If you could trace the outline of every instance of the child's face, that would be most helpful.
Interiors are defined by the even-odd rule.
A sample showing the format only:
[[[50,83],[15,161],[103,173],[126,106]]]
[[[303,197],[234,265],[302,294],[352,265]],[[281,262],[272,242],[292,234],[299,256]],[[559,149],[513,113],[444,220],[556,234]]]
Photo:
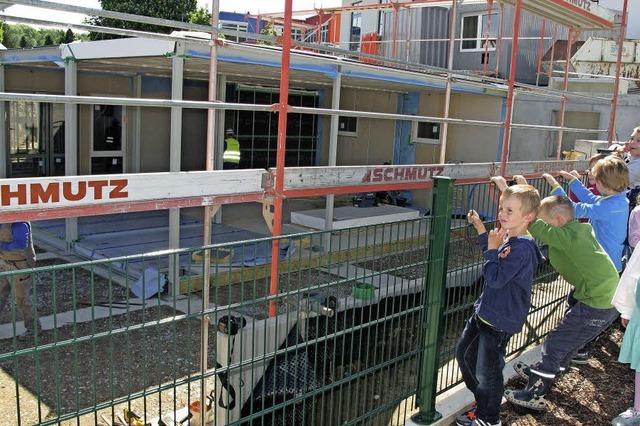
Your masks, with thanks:
[[[637,131],[635,129],[627,143],[627,147],[629,151],[630,154],[634,156],[640,156],[640,131]]]
[[[527,228],[533,218],[533,214],[531,213],[524,214],[522,210],[522,202],[516,197],[503,195],[500,199],[498,215],[498,219],[502,228],[508,231],[520,231]]]

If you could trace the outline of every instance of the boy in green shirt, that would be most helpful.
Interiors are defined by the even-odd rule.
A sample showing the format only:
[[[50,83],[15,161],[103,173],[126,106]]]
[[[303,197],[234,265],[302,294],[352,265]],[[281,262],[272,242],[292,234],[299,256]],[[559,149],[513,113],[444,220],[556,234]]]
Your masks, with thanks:
[[[533,237],[549,246],[549,259],[551,264],[564,279],[576,288],[573,297],[568,298],[568,307],[562,320],[547,336],[542,346],[542,361],[530,366],[518,362],[514,367],[518,374],[528,379],[528,383],[524,390],[507,390],[504,395],[508,401],[516,405],[536,410],[546,409],[544,396],[548,393],[557,373],[565,368],[575,353],[604,330],[616,319],[618,314],[611,304],[618,282],[618,273],[610,258],[596,239],[591,225],[587,223],[580,223],[574,220],[574,208],[572,202],[566,197],[555,195],[542,200],[537,220],[528,227]],[[501,176],[492,179],[502,191],[506,188],[506,181]],[[555,179],[549,175],[543,175],[553,187]],[[527,181],[521,176],[516,176],[516,182],[520,184]]]

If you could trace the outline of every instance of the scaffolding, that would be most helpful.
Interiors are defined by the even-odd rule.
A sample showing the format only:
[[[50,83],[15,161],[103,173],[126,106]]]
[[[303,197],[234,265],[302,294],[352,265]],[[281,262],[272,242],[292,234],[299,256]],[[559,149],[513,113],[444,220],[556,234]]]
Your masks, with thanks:
[[[74,220],[79,216],[164,209],[170,210],[170,249],[178,249],[180,207],[204,207],[204,247],[210,246],[211,222],[220,205],[253,201],[263,203],[263,215],[272,232],[271,259],[278,259],[282,241],[283,200],[293,197],[326,196],[326,230],[332,229],[334,195],[378,191],[430,189],[436,176],[448,176],[461,183],[484,182],[493,174],[537,176],[569,167],[585,169],[584,162],[560,162],[563,133],[588,132],[607,133],[609,144],[614,140],[623,43],[625,38],[628,0],[624,1],[612,98],[570,92],[568,87],[571,44],[578,31],[588,29],[611,29],[615,23],[568,1],[512,0],[503,2],[515,6],[508,80],[492,76],[486,61],[481,74],[454,70],[453,60],[456,38],[456,1],[429,0],[353,6],[300,12],[320,13],[320,25],[326,22],[321,16],[368,10],[392,10],[392,58],[292,39],[292,0],[285,0],[283,14],[261,15],[259,19],[281,19],[283,30],[281,38],[258,34],[246,34],[247,39],[266,41],[281,46],[280,101],[272,105],[230,103],[219,100],[217,76],[217,48],[222,41],[218,35],[238,35],[218,28],[219,1],[213,0],[211,27],[39,0],[15,0],[11,3],[209,33],[210,40],[188,39],[210,49],[208,101],[182,101],[181,62],[175,60],[171,100],[86,96],[77,96],[75,61],[65,63],[65,95],[10,93],[5,91],[3,78],[0,96],[2,102],[25,100],[65,104],[65,118],[69,129],[76,125],[78,112],[74,105],[97,104],[171,108],[171,148],[169,173],[96,176],[77,176],[77,134],[65,132],[66,176],[57,178],[0,179],[1,217],[2,222],[66,217],[68,242],[78,236]],[[441,116],[429,116],[368,112],[340,109],[341,75],[339,71],[333,82],[330,109],[288,105],[290,57],[295,48],[369,61],[391,68],[423,72],[445,83],[445,106]],[[336,166],[338,116],[392,120],[442,123],[440,165]],[[269,170],[216,171],[220,148],[218,112],[227,110],[278,112],[276,167]],[[516,82],[521,17],[524,11],[544,16],[538,51],[537,72],[540,76],[546,25],[553,25],[552,46],[559,24],[569,28],[562,90]],[[432,6],[451,7],[446,69],[396,59],[399,10]],[[285,167],[287,116],[293,113],[331,116],[329,157],[327,166],[297,168]],[[448,124],[494,127],[503,131],[498,162],[483,164],[445,164]],[[449,117],[453,83],[460,82],[484,89],[503,91],[506,95],[506,115],[503,121],[472,120]],[[207,109],[206,167],[204,172],[180,172],[180,129],[182,108]],[[509,162],[512,129],[533,129],[557,133],[556,161]],[[513,122],[514,99],[520,93],[560,99],[559,126],[547,126]],[[565,127],[566,100],[573,97],[612,105],[608,129],[586,129]],[[183,42],[183,36],[23,18],[2,13],[2,20],[34,24],[45,24],[124,36]],[[275,317],[280,262],[272,261],[269,266],[269,317]],[[208,374],[208,316],[202,315],[200,372],[203,378]],[[209,301],[210,264],[209,251],[205,251],[202,292],[204,301]],[[486,56],[492,39],[490,18],[484,33],[483,49]],[[501,19],[499,36],[494,40],[498,51],[504,42],[502,35],[504,23]],[[170,269],[173,283],[178,282],[179,268],[174,264]],[[209,389],[202,381],[200,401],[206,401]],[[83,197],[71,196],[69,187],[84,193]],[[434,407],[420,406],[422,416]],[[495,1],[488,0],[490,14]]]

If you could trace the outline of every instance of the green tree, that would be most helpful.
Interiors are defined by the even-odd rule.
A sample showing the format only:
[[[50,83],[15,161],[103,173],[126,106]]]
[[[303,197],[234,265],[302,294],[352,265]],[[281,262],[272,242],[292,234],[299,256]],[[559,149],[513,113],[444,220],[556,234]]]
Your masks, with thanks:
[[[212,16],[206,8],[197,8],[196,10],[189,13],[188,17],[188,21],[195,24],[206,25],[211,25],[211,20]]]
[[[191,14],[197,11],[197,0],[100,0],[102,9],[107,10],[134,14],[187,22]],[[164,33],[171,33],[174,29],[168,27],[145,24],[100,17],[92,17],[87,21],[94,25],[126,29]],[[119,38],[119,36],[94,32],[90,32],[88,37],[92,40]]]
[[[260,31],[260,34],[263,35],[274,37],[278,36],[277,35],[275,28],[272,22],[266,22],[266,23]],[[260,40],[259,39],[258,43],[261,44],[273,45],[274,43],[272,41]]]
[[[67,44],[72,43],[75,39],[75,35],[71,29],[69,27],[65,33],[63,39],[62,38],[62,43]]]
[[[26,37],[27,36],[22,36],[20,40],[19,45],[20,48],[24,48],[28,47],[28,43]]]

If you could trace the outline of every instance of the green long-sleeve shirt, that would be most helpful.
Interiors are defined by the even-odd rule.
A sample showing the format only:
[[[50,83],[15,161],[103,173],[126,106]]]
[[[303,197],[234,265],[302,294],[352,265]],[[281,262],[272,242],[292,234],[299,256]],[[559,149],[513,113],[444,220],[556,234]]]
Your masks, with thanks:
[[[619,277],[614,264],[596,239],[591,224],[572,221],[561,227],[555,227],[538,219],[528,227],[533,237],[549,245],[549,259],[551,264],[564,279],[575,287],[574,297],[579,301],[591,307],[599,309],[607,309],[612,307],[611,302],[617,286]]]

